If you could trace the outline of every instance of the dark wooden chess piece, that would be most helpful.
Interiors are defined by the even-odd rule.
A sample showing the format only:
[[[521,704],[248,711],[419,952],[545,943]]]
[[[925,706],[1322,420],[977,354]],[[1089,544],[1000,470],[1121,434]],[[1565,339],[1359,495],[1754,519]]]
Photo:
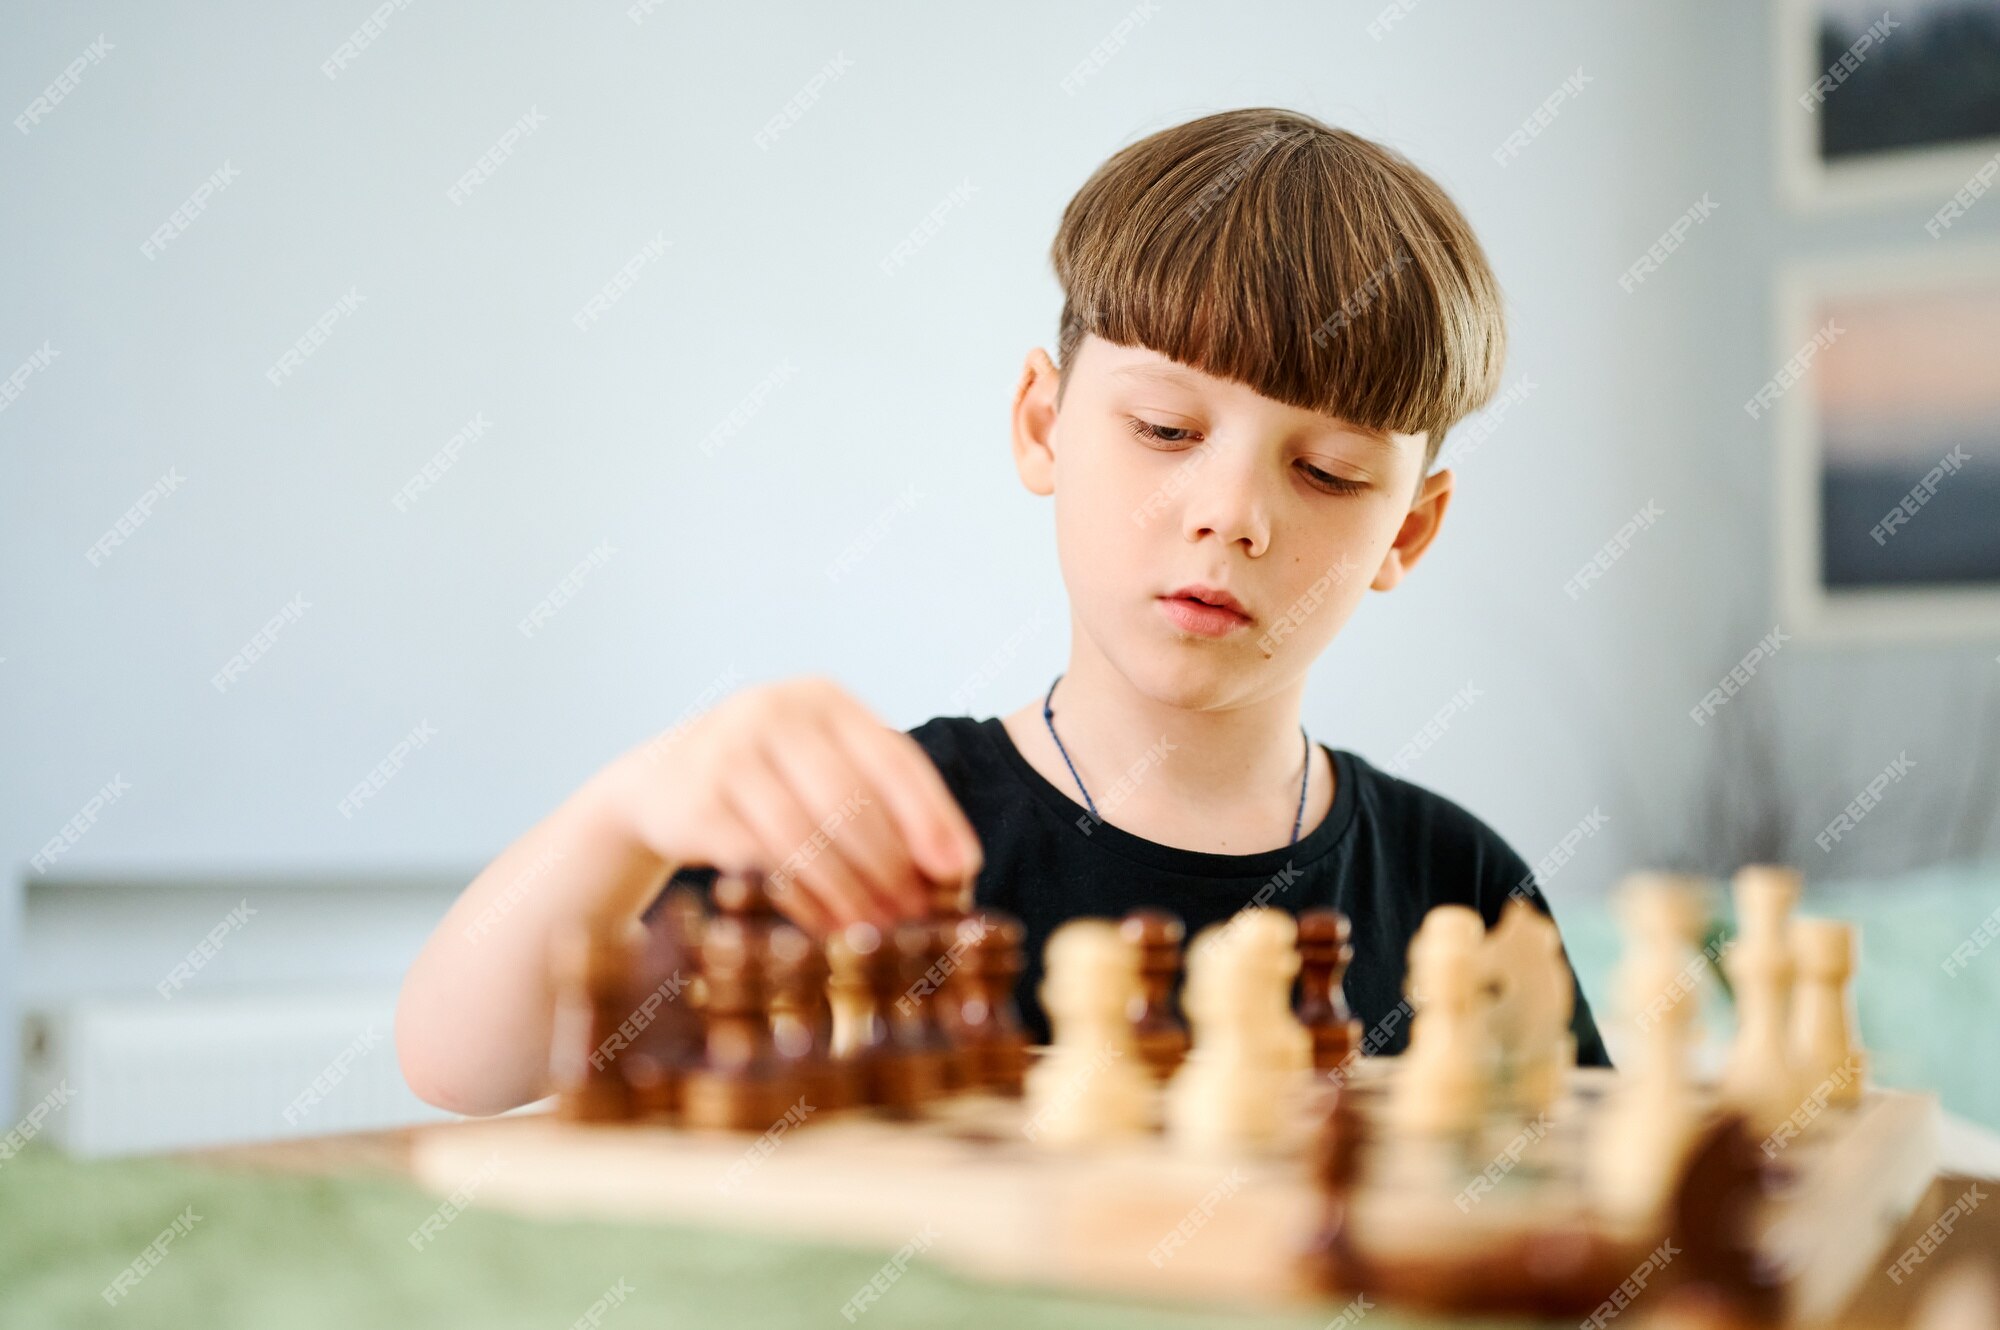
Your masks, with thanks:
[[[895,999],[901,994],[899,950],[872,924],[855,922],[830,937],[826,950],[831,972],[828,989],[834,1012],[834,1054],[853,1065],[862,1101],[892,1116],[915,1117],[923,1104],[940,1094],[940,1075],[934,1052],[899,1038],[893,1018]],[[922,948],[921,924],[916,946]]]
[[[902,923],[893,929],[883,950],[888,961],[874,970],[876,1003],[887,1019],[889,1056],[882,1107],[898,1112],[914,1112],[923,1104],[942,1096],[958,1083],[955,1069],[959,1054],[940,1022],[940,1003],[929,1000],[937,992],[937,926],[927,921]]]
[[[551,1079],[557,1094],[557,1115],[567,1120],[586,1122],[626,1121],[637,1117],[640,1109],[620,1053],[628,1046],[620,1029],[631,1013],[631,981],[642,947],[642,929],[635,919],[611,923],[602,921],[578,924],[559,933],[551,946],[550,975],[555,1001],[551,1031]]]
[[[1138,953],[1140,997],[1132,1013],[1133,1040],[1153,1077],[1162,1083],[1171,1077],[1187,1054],[1190,1041],[1188,1029],[1172,1004],[1172,989],[1180,967],[1185,929],[1181,919],[1165,911],[1147,908],[1133,911],[1121,922],[1121,932]]]
[[[681,1114],[686,1125],[698,1128],[763,1132],[797,1109],[801,1120],[813,1106],[806,1100],[806,1086],[797,1068],[777,1056],[771,1025],[770,927],[798,931],[788,924],[764,925],[740,915],[725,915],[707,923],[699,953],[707,989],[705,1058],[684,1077]]]
[[[972,883],[968,880],[949,882],[931,881],[927,882],[926,962],[898,1000],[899,1008],[919,1004],[926,1009],[919,1013],[928,1033],[927,1039],[940,1052],[942,1085],[945,1093],[969,1087],[972,1082],[972,1058],[959,1044],[960,1015],[957,1008],[967,990],[954,977],[963,960],[963,947],[958,930],[970,907]]]
[[[666,907],[649,922],[642,921],[645,935],[636,955],[628,989],[628,1014],[621,1032],[629,1033],[629,1045],[618,1054],[638,1112],[641,1117],[671,1117],[678,1113],[681,1083],[687,1071],[701,1060],[702,1035],[700,1021],[693,1004],[697,969],[685,911]]]
[[[775,927],[768,936],[771,961],[773,1043],[779,1057],[795,1067],[806,1085],[807,1101],[816,1108],[828,1111],[851,1107],[860,1100],[855,1064],[832,1056],[832,1028],[827,996],[828,963],[823,948],[799,929]]]
[[[956,929],[960,959],[957,975],[962,995],[953,1008],[957,1018],[956,1039],[964,1056],[971,1086],[1008,1096],[1021,1095],[1026,1064],[1026,1041],[1013,992],[1023,965],[1024,928],[1018,920],[1002,911],[984,910],[962,919]]]
[[[1329,908],[1313,908],[1298,915],[1297,948],[1301,958],[1300,995],[1295,1014],[1311,1036],[1314,1071],[1322,1075],[1334,1072],[1360,1051],[1361,1024],[1353,1018],[1342,989],[1344,974],[1353,956],[1350,921],[1339,911]]]
[[[1609,1238],[1568,1218],[1467,1251],[1406,1252],[1391,1256],[1371,1256],[1361,1252],[1354,1221],[1356,1198],[1366,1182],[1367,1154],[1374,1142],[1352,1083],[1336,1082],[1325,1102],[1327,1108],[1311,1154],[1311,1170],[1322,1199],[1319,1225],[1300,1258],[1305,1284],[1326,1294],[1365,1294],[1435,1314],[1574,1318],[1595,1311],[1646,1254],[1648,1248]]]
[[[1740,1113],[1726,1113],[1711,1122],[1697,1139],[1684,1165],[1671,1202],[1669,1237],[1679,1252],[1670,1268],[1675,1283],[1670,1295],[1677,1308],[1710,1324],[1768,1325],[1785,1317],[1783,1274],[1758,1243],[1757,1218],[1780,1180]]]
[[[1307,1285],[1326,1293],[1364,1292],[1373,1287],[1371,1273],[1357,1251],[1352,1225],[1352,1205],[1361,1174],[1361,1153],[1366,1143],[1366,1127],[1348,1086],[1336,1086],[1325,1101],[1325,1113],[1312,1145],[1309,1168],[1323,1200],[1319,1224],[1305,1251],[1303,1260]]]

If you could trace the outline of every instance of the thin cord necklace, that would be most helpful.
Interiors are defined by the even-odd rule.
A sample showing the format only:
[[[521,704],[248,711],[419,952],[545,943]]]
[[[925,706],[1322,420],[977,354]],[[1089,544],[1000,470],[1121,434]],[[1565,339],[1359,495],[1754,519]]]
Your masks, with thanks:
[[[1052,704],[1053,692],[1062,675],[1058,675],[1052,682],[1044,703],[1043,714],[1051,736],[1084,798],[1093,820],[1101,823],[1105,820],[1098,812],[1074,765],[1054,728]],[[1310,743],[1302,724],[1301,731],[1305,754],[1298,808],[1289,844],[1296,844],[1300,836],[1310,771]]]

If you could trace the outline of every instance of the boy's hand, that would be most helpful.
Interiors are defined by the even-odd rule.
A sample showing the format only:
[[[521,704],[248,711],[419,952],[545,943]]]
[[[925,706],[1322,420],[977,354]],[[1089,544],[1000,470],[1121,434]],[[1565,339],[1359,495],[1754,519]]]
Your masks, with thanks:
[[[971,881],[983,862],[977,837],[926,752],[911,736],[887,726],[838,685],[822,678],[804,678],[755,687],[737,693],[688,725],[624,755],[613,765],[615,798],[637,839],[673,865],[765,870],[780,911],[818,936],[858,920],[883,924],[927,910],[926,882]]]

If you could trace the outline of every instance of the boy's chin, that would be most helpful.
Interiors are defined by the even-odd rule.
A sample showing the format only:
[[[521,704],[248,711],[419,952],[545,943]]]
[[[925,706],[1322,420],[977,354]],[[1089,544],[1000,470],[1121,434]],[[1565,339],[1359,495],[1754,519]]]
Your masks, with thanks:
[[[1195,640],[1183,642],[1132,643],[1120,668],[1136,691],[1161,704],[1187,710],[1206,710],[1239,701],[1253,684],[1254,664],[1261,664],[1261,657],[1246,659],[1241,651],[1232,648],[1217,650],[1218,642]]]

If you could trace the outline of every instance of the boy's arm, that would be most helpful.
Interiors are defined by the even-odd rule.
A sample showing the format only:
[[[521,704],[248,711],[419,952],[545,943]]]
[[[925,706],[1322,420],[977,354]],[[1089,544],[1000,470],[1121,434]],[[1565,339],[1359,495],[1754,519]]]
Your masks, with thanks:
[[[572,925],[638,917],[680,864],[788,867],[776,904],[784,914],[815,933],[862,920],[883,924],[925,912],[928,881],[961,881],[976,876],[981,859],[977,837],[923,748],[906,733],[890,729],[831,681],[813,678],[747,688],[664,740],[641,745],[615,760],[491,863],[455,902],[406,975],[396,1012],[395,1037],[403,1075],[425,1101],[464,1114],[494,1114],[547,1094],[554,999],[548,978],[550,942]]]
[[[430,937],[405,979],[396,1013],[395,1038],[404,1077],[420,1099],[469,1116],[498,1113],[549,1093],[549,1056],[554,999],[547,980],[550,939],[593,918],[637,915],[653,898],[674,867],[640,842],[620,810],[615,765],[598,774],[493,861],[463,892]]]

